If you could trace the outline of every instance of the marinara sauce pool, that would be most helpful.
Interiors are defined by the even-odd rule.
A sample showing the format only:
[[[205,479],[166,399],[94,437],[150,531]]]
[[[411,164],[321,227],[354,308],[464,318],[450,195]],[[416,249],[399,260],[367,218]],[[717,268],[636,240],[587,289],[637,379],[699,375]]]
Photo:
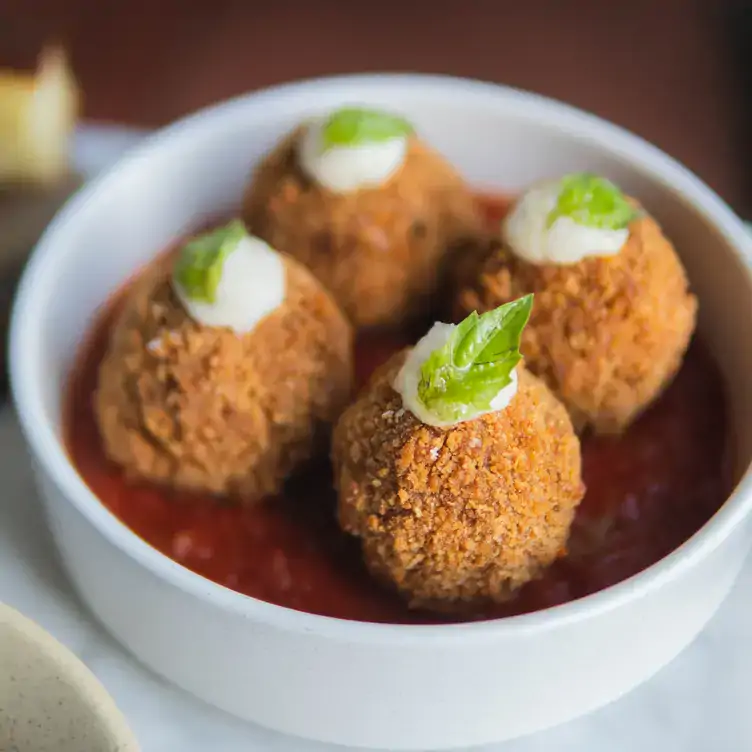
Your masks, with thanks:
[[[149,486],[129,484],[104,455],[92,408],[98,368],[105,351],[113,315],[112,310],[101,318],[79,356],[67,399],[66,429],[69,452],[79,473],[102,503],[143,539],[175,561],[217,583],[259,599],[306,612],[354,620],[395,623],[435,623],[458,620],[408,609],[397,596],[371,580],[361,560],[358,543],[340,531],[335,520],[335,501],[329,465],[320,466],[293,480],[284,496],[247,508]],[[583,476],[588,489],[572,527],[567,556],[550,568],[542,578],[523,587],[513,601],[462,620],[494,618],[536,610],[570,601],[617,583],[658,561],[697,531],[723,503],[731,487],[727,461],[727,413],[720,373],[700,342],[695,340],[676,379],[656,404],[620,438],[582,438]],[[381,335],[360,340],[356,347],[356,373],[361,383],[375,367],[414,338]],[[489,221],[499,221],[508,202],[499,198],[482,198]]]

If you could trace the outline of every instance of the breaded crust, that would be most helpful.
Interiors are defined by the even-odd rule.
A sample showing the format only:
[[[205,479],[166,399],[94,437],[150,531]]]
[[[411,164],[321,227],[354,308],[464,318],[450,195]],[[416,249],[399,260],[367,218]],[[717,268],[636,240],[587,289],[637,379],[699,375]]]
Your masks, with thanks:
[[[523,334],[522,349],[528,369],[543,379],[567,407],[577,430],[590,426],[599,434],[621,433],[656,398],[678,370],[695,327],[698,300],[689,292],[687,275],[673,247],[652,217],[644,216],[631,223],[629,241],[615,257],[590,258],[569,266],[529,264],[498,245],[491,249],[473,283],[459,291],[455,313],[458,320],[473,310],[484,312],[528,293],[536,293],[530,321]]]
[[[286,257],[286,298],[283,305],[263,319],[252,332],[240,338],[231,330],[200,326],[190,319],[174,294],[169,279],[170,259],[153,263],[134,284],[115,323],[108,350],[100,368],[94,408],[107,455],[131,477],[192,491],[237,495],[246,504],[280,491],[286,477],[327,443],[330,427],[348,402],[352,381],[352,329],[330,296],[304,267]]]
[[[398,173],[384,186],[340,195],[318,186],[303,173],[298,164],[295,147],[300,129],[287,136],[258,166],[243,200],[244,218],[251,231],[277,249],[294,255],[331,291],[356,327],[393,327],[425,311],[445,271],[443,262],[453,245],[466,236],[475,237],[483,224],[473,196],[462,178],[442,156],[414,138],[410,140],[406,161]]]
[[[372,574],[399,591],[412,606],[450,612],[467,610],[509,599],[520,586],[534,578],[564,552],[574,513],[584,494],[581,472],[580,446],[566,411],[541,381],[519,366],[519,391],[506,410],[447,428],[428,427],[403,408],[401,398],[390,386],[406,355],[402,352],[376,373],[370,384],[341,417],[335,429],[332,454],[339,497],[339,521],[344,530],[361,539],[364,558]]]

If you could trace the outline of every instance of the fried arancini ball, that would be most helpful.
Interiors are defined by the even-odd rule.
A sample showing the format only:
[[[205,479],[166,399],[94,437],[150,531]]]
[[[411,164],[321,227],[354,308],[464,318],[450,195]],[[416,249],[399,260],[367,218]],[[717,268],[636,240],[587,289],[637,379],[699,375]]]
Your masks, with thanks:
[[[237,497],[246,504],[279,492],[287,476],[327,444],[330,427],[348,402],[352,382],[351,327],[335,303],[306,269],[292,259],[283,257],[286,287],[284,303],[260,321],[250,333],[240,337],[231,329],[202,326],[190,319],[170,284],[172,258],[154,263],[133,285],[115,322],[107,353],[100,367],[95,412],[107,456],[123,468],[127,476],[185,490]]]
[[[409,138],[404,165],[383,185],[338,194],[320,186],[300,168],[296,146],[302,134],[300,128],[283,140],[260,164],[245,194],[243,216],[251,231],[277,249],[289,253],[306,265],[333,295],[356,327],[393,327],[423,313],[436,294],[445,271],[444,262],[455,243],[479,233],[482,222],[476,203],[463,179],[443,157],[414,136]]]
[[[360,538],[366,564],[375,577],[398,590],[411,606],[446,612],[468,611],[511,598],[519,587],[542,573],[565,549],[575,510],[584,495],[579,444],[566,411],[542,382],[518,365],[518,391],[507,408],[443,429],[424,424],[403,407],[401,398],[391,385],[407,354],[403,351],[376,372],[370,384],[341,417],[335,429],[332,453],[338,497],[339,522],[345,531]]]
[[[522,338],[522,351],[528,369],[543,379],[568,409],[577,431],[589,426],[598,434],[620,434],[661,393],[678,370],[696,325],[697,299],[689,291],[687,275],[672,245],[651,216],[642,215],[630,223],[628,241],[616,255],[587,258],[571,265],[532,264],[516,256],[502,244],[493,242],[472,283],[458,292],[455,315],[459,320],[473,310],[484,312],[526,293],[534,293],[536,304]]]

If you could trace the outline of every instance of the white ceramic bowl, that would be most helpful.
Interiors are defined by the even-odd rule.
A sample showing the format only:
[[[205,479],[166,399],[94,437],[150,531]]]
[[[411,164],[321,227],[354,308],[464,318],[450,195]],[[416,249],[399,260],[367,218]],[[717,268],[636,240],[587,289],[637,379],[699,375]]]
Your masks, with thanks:
[[[285,86],[243,97],[201,112],[158,133],[76,197],[54,221],[36,249],[19,289],[12,329],[12,381],[17,407],[32,453],[38,483],[63,560],[77,588],[96,616],[143,662],[187,690],[236,715],[291,734],[349,745],[399,749],[449,748],[511,738],[563,722],[613,700],[646,679],[681,651],[705,625],[731,587],[749,546],[746,521],[752,505],[752,486],[747,470],[752,452],[752,349],[739,332],[752,332],[751,248],[743,226],[719,198],[688,171],[649,144],[599,119],[546,99],[492,85],[447,78],[389,75],[335,78]],[[252,165],[306,114],[353,101],[399,109],[477,185],[513,191],[547,175],[582,169],[605,173],[643,200],[677,244],[701,301],[701,325],[724,372],[733,407],[739,486],[720,512],[684,546],[642,574],[604,592],[555,609],[500,621],[452,626],[406,626],[353,623],[296,612],[245,597],[199,577],[149,547],[102,507],[71,466],[61,441],[61,400],[73,358],[98,309],[130,274],[181,233],[213,215],[236,208]]]
[[[66,648],[40,627],[10,607],[0,604],[0,750],[23,752],[138,752],[139,746],[120,712],[104,688],[88,669]]]

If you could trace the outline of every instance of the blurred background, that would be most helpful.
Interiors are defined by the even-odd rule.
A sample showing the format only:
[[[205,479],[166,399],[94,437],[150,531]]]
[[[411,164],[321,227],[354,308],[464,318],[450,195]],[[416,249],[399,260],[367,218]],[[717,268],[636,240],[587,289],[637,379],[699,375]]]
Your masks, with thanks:
[[[287,80],[336,73],[387,70],[444,73],[474,77],[533,90],[575,104],[635,131],[688,165],[742,214],[752,214],[750,170],[747,163],[750,126],[746,113],[752,91],[749,62],[752,45],[752,3],[726,0],[634,0],[624,3],[593,0],[451,0],[307,1],[197,0],[0,0],[0,67],[32,67],[42,44],[54,38],[65,43],[84,94],[84,118],[156,127],[197,108],[235,94]]]

